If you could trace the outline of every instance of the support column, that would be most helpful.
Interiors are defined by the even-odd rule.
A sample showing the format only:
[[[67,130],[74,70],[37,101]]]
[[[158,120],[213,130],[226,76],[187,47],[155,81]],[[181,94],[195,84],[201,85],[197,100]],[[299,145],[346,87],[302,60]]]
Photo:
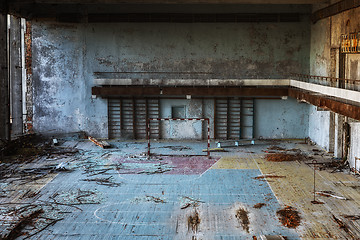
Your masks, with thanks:
[[[0,141],[5,141],[10,140],[9,122],[10,118],[9,107],[9,85],[8,87],[9,79],[8,73],[7,44],[7,14],[0,14]]]
[[[21,37],[21,19],[12,15],[10,18],[10,34],[9,32],[10,40],[10,74],[11,108],[12,125],[11,130],[12,136],[18,136],[23,134],[23,124],[22,87],[22,68]]]

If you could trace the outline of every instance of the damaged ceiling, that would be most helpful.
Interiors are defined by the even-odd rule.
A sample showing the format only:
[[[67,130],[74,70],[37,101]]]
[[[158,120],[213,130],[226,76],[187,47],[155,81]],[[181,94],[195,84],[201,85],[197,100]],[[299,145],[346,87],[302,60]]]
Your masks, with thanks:
[[[288,18],[293,13],[311,13],[311,4],[325,2],[322,0],[315,1],[303,0],[292,1],[286,0],[263,0],[251,1],[243,0],[239,1],[231,0],[204,0],[192,1],[184,0],[175,2],[166,0],[148,1],[141,0],[131,1],[128,0],[118,1],[113,0],[109,1],[104,0],[82,1],[59,1],[17,0],[13,1],[5,0],[0,0],[0,7],[3,11],[7,12],[30,19],[37,18],[56,18],[61,21],[61,18],[65,18],[72,22],[82,22],[87,21],[86,17],[95,22],[102,19],[115,21],[113,16],[106,16],[106,14],[136,14],[145,13],[170,14],[190,14],[186,16],[178,16],[178,20],[171,19],[167,16],[132,16],[139,21],[147,22],[149,18],[157,18],[156,21],[179,22],[208,22],[250,22],[275,21],[285,17],[280,14],[287,14]],[[191,14],[216,14],[226,14],[235,13],[239,15],[227,20],[218,16],[201,16],[199,20],[190,20],[199,16],[194,16]],[[259,16],[254,14],[262,14],[269,13],[269,5],[276,5],[276,13],[281,15],[267,16]],[[128,16],[117,16],[116,21],[120,22],[130,17]],[[289,12],[289,5],[293,8]]]

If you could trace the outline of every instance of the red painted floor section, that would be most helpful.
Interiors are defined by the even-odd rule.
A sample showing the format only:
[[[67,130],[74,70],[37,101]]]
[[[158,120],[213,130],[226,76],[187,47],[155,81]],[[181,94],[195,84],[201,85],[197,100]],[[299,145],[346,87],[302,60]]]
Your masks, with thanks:
[[[210,159],[206,156],[192,156],[188,157],[180,156],[158,156],[154,159],[149,159],[151,160],[143,159],[140,160],[135,158],[116,158],[111,159],[118,164],[119,162],[121,167],[117,169],[120,174],[139,174],[143,173],[148,174],[157,173],[170,174],[193,175],[201,175],[219,160],[219,158],[210,158]]]

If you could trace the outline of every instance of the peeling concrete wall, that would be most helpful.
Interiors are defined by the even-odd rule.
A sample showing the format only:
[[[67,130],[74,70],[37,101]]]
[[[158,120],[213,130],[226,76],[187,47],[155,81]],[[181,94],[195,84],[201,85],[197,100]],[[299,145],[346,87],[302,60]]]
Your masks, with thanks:
[[[299,103],[294,99],[290,98],[286,100],[280,100],[258,99],[255,100],[255,127],[256,138],[275,139],[304,138],[308,136],[308,125],[309,105],[303,103]],[[186,106],[186,118],[201,118],[202,114],[206,118],[210,118],[211,133],[211,137],[214,138],[214,101],[211,99],[204,99],[206,100],[196,99],[189,100],[181,99],[163,99],[161,102],[161,118],[171,118],[171,106]],[[199,139],[203,138],[206,139],[207,133],[207,129],[206,124],[204,125],[197,121],[190,122],[174,121],[167,121],[162,123],[162,137],[166,139],[176,138]]]
[[[328,18],[319,21],[311,26],[311,31],[310,74],[320,76],[330,76],[331,72],[331,57],[330,52],[331,26],[330,21],[332,19]],[[309,123],[309,129],[308,136],[316,143],[324,149],[329,150],[330,144],[329,134],[330,124],[330,112],[324,111],[317,111],[317,106],[310,106]]]
[[[218,24],[214,23],[196,24],[139,23],[127,24],[94,24],[89,27],[88,36],[89,53],[88,57],[93,60],[91,68],[95,71],[104,72],[112,71],[119,72],[199,72],[212,73],[214,78],[278,78],[287,77],[294,72],[308,72],[309,32],[309,21],[295,23],[236,23]]]
[[[91,99],[91,89],[92,85],[91,74],[86,63],[87,53],[87,47],[85,34],[86,28],[82,25],[60,24],[53,24],[42,22],[33,22],[32,27],[33,39],[32,44],[33,50],[32,63],[33,67],[34,105],[34,131],[49,134],[74,132],[79,131],[85,131],[97,137],[107,137],[107,101],[103,99]]]
[[[294,98],[289,98],[286,100],[279,100],[257,99],[255,103],[255,127],[255,138],[260,138],[261,137],[265,139],[275,139],[304,138],[308,136],[308,127],[309,121],[308,117],[309,113],[309,105],[302,103],[298,103]]]
[[[311,139],[313,141],[323,148],[329,151],[329,138],[330,116],[330,112],[328,111],[318,111],[316,106],[310,106],[309,123],[309,136]]]
[[[309,73],[309,41],[310,35],[309,20],[304,18],[303,22],[289,23],[199,23],[189,24],[167,23],[122,23],[100,24],[67,24],[36,21],[32,23],[33,68],[34,104],[34,130],[38,132],[49,133],[85,131],[92,135],[99,137],[107,137],[107,110],[106,99],[91,99],[91,87],[93,86],[94,72],[115,72],[120,71],[135,72],[139,71],[162,72],[183,72],[204,72],[213,73],[212,77],[221,78],[274,78],[287,77],[294,72]]]
[[[355,157],[360,158],[360,147],[359,149],[360,143],[360,123],[358,122],[354,123],[350,123],[350,146],[349,157],[348,159],[350,164],[350,168],[354,168],[355,166]],[[357,161],[356,165],[357,170],[360,170],[360,161]]]
[[[321,20],[311,26],[310,75],[328,76],[332,76],[332,73],[338,73],[340,69],[331,69],[335,67],[339,67],[339,54],[335,56],[337,63],[333,67],[331,64],[331,48],[339,48],[341,44],[341,34],[346,34],[360,30],[360,20],[358,17],[360,13],[360,8],[356,8],[339,14],[332,17]],[[335,134],[330,134],[329,131],[331,123],[330,116],[330,112],[318,111],[317,112],[316,107],[312,106],[310,111],[309,122],[309,137],[319,145],[327,150],[330,150],[330,141],[329,136],[332,135],[335,137],[335,152],[336,156],[340,156],[342,154],[337,150],[339,143],[338,138],[341,138],[341,134],[336,133],[341,130],[342,126],[335,124]],[[360,54],[352,55],[347,54],[345,62],[345,78],[359,79],[360,61]],[[319,7],[315,6],[314,10]]]
[[[200,99],[193,99],[189,100],[183,99],[162,99],[160,102],[160,107],[161,111],[160,116],[162,118],[172,118],[172,107],[181,106],[185,106],[185,118],[209,118],[211,123],[213,124],[213,101],[204,100]],[[207,125],[200,121],[197,120],[193,121],[163,121],[161,124],[161,135],[163,139],[207,139]],[[211,126],[211,131],[213,134],[213,126]]]
[[[356,8],[339,14],[331,18],[331,47],[335,48],[336,47],[340,47],[341,43],[340,38],[341,34],[347,34],[360,31],[360,21],[359,17],[360,13],[360,8]],[[345,78],[356,79],[360,80],[360,54],[347,54],[345,62],[346,67],[345,70]]]
[[[347,78],[351,79],[355,79],[360,80],[360,54],[351,54],[353,55],[348,55],[346,64],[349,66],[346,70],[346,72],[345,73]],[[360,91],[360,89],[359,85],[356,89],[359,89]]]

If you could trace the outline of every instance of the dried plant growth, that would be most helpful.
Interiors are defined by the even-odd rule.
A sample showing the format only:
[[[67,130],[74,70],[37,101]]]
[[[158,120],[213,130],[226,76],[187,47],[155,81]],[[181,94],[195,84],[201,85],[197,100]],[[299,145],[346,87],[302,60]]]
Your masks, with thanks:
[[[188,231],[190,231],[190,230],[195,233],[198,232],[199,226],[201,222],[201,220],[199,216],[199,214],[195,209],[195,212],[191,215],[188,217]]]
[[[295,208],[288,206],[286,206],[286,207],[282,209],[277,211],[277,214],[281,223],[285,226],[289,228],[297,228],[300,224],[301,219],[300,216],[298,212]]]
[[[271,175],[260,175],[262,176],[258,176],[253,179],[259,179],[274,178],[286,178],[286,176]]]
[[[293,161],[300,160],[298,161],[306,160],[306,158],[304,155],[300,154],[296,154],[278,153],[271,153],[266,155],[266,159],[267,161],[276,162],[280,162]]]
[[[249,233],[249,225],[250,223],[248,215],[248,211],[244,210],[246,209],[240,208],[236,211],[236,212],[235,216],[238,220],[241,225],[243,229],[244,230]]]
[[[254,205],[253,208],[258,209],[263,208],[261,207],[268,205],[264,203],[258,203]]]

